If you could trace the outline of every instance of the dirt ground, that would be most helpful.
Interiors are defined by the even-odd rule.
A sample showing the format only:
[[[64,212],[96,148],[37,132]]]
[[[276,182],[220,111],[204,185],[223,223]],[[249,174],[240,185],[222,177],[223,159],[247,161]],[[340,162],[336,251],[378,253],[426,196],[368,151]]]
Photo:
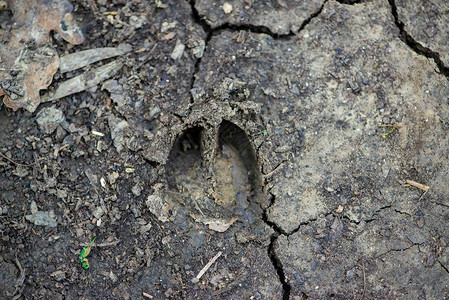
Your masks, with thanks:
[[[69,44],[56,32],[51,33],[51,44],[60,56],[92,48],[131,46],[131,51],[119,56],[123,66],[116,75],[83,92],[42,104],[33,112],[0,107],[0,299],[441,299],[449,299],[449,39],[449,4],[443,0],[230,0],[226,1],[198,0],[73,0],[74,14],[87,39],[80,45]],[[59,84],[111,61],[107,59],[77,70],[56,74],[48,90],[54,91]],[[83,269],[78,258],[84,245],[96,237],[88,258],[90,269]],[[1,32],[12,30],[10,10],[0,10]]]

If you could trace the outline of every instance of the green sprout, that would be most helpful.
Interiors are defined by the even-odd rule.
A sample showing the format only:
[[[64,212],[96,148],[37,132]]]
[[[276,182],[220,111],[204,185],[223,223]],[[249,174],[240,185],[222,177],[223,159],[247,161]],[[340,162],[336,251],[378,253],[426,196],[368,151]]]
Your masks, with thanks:
[[[388,131],[380,135],[382,136],[380,137],[387,138],[396,131],[398,130],[398,127],[396,125],[392,124],[382,124],[377,126],[382,127],[389,127]]]
[[[80,261],[82,267],[87,270],[90,266],[87,257],[91,251],[92,245],[94,244],[96,237],[93,237],[86,246],[84,246],[79,257],[79,261]]]

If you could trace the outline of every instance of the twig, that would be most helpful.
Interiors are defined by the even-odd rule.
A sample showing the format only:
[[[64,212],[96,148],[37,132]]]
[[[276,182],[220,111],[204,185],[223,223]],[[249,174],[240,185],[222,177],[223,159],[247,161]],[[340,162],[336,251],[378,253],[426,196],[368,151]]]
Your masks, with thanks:
[[[15,262],[20,271],[20,275],[16,282],[17,287],[18,286],[22,286],[24,282],[25,276],[25,270],[21,265],[19,261],[16,256],[15,261]]]
[[[270,177],[275,173],[283,166],[286,161],[285,159],[284,161],[283,161],[272,170],[269,172],[265,174],[262,174],[263,178],[265,179]]]
[[[21,291],[22,291],[21,286],[22,288],[25,278],[25,270],[21,265],[19,261],[16,256],[15,261],[15,263],[18,268],[19,268],[20,272],[20,274],[16,281],[14,294],[13,292],[14,297],[11,298],[14,300],[16,300],[20,298],[22,294]]]
[[[302,149],[302,152],[305,153],[308,151],[308,150],[313,144],[316,140],[317,138],[317,136],[313,136],[309,141],[309,142],[306,143]]]
[[[94,0],[91,0],[89,1],[94,12],[97,12],[98,11],[98,7],[95,2]]]
[[[204,266],[195,278],[196,280],[194,281],[199,281],[199,280],[204,274],[218,258],[222,255],[222,251],[220,251]]]
[[[413,186],[420,189],[424,191],[428,191],[430,187],[426,185],[416,182],[412,180],[408,180],[407,178],[406,183],[406,184],[402,186],[408,187],[406,186]]]
[[[31,166],[35,164],[36,163],[28,164],[28,165],[15,162],[15,161],[9,158],[5,155],[2,153],[0,153],[0,156],[7,160],[8,161],[16,165],[25,166]]]
[[[428,190],[426,190],[421,196],[418,200],[418,202],[422,200],[423,197],[427,194]]]
[[[155,298],[149,294],[145,292],[144,291],[142,295],[147,298],[151,299]]]
[[[64,149],[70,146],[70,143],[68,143],[64,145],[59,148],[58,151],[59,152]]]
[[[205,215],[199,206],[196,199],[194,198],[193,198],[195,206],[199,211],[204,218]]]
[[[366,286],[366,282],[365,267],[363,262],[362,261],[362,265],[363,279],[363,292],[362,297],[361,299],[363,300],[365,297]]]
[[[244,280],[244,277],[246,277],[248,273],[247,271],[243,271],[238,274],[237,274],[235,278],[228,282],[227,283],[226,287],[223,288],[214,293],[214,296],[219,296],[222,294],[232,290],[240,283]]]
[[[85,243],[81,244],[82,247],[86,246],[97,247],[101,248],[102,247],[106,247],[113,246],[117,245],[120,241],[121,240],[115,240],[117,241],[102,243]]]
[[[12,68],[0,68],[0,71],[19,71],[22,69]]]

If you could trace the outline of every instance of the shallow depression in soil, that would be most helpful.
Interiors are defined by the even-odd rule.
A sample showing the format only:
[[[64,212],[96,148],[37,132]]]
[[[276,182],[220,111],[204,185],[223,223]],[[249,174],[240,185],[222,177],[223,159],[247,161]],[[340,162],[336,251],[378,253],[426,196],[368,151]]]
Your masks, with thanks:
[[[202,159],[203,148],[202,137],[206,131],[200,127],[190,128],[180,135],[174,145],[166,167],[166,176],[168,196],[177,201],[189,209],[192,213],[215,218],[229,218],[238,217],[250,222],[254,220],[253,212],[247,211],[252,199],[260,194],[260,186],[257,182],[258,176],[254,152],[247,136],[242,129],[230,122],[224,121],[220,126],[217,133],[216,143],[212,147],[216,148],[215,154],[210,165]]]

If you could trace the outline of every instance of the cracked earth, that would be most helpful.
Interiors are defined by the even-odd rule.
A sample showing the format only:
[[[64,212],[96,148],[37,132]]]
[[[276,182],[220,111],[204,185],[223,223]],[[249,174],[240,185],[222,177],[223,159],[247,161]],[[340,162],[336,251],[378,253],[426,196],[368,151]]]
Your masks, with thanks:
[[[373,0],[181,1],[73,1],[74,12],[86,33],[86,43],[70,47],[54,33],[52,42],[60,54],[98,47],[131,44],[133,52],[122,56],[124,66],[120,73],[101,86],[54,102],[41,104],[35,113],[1,108],[0,122],[0,298],[97,299],[449,299],[449,157],[449,41],[449,4],[441,0]],[[52,131],[46,130],[36,121],[41,110],[55,106],[65,117]],[[77,259],[81,246],[94,236],[107,246],[94,247],[89,257],[90,270],[81,269]],[[57,226],[41,226],[29,221],[32,200],[56,221]],[[55,75],[54,85],[79,74],[75,72]],[[200,278],[199,271],[217,254],[221,254]],[[1,12],[2,28],[7,31],[8,12]],[[429,190],[405,184],[408,180],[427,186]]]

